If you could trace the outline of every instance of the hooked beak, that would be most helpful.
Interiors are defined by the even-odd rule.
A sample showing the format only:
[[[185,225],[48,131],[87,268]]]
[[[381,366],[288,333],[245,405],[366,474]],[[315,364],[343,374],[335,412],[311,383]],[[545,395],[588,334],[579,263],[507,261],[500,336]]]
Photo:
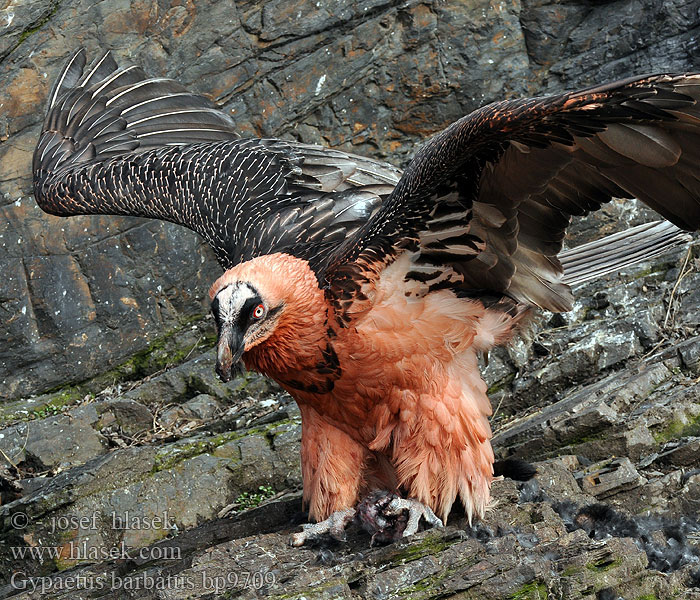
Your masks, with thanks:
[[[240,360],[244,350],[244,342],[243,335],[239,328],[231,324],[224,324],[220,327],[217,349],[217,356],[216,371],[222,381],[227,382],[242,372],[242,368]]]

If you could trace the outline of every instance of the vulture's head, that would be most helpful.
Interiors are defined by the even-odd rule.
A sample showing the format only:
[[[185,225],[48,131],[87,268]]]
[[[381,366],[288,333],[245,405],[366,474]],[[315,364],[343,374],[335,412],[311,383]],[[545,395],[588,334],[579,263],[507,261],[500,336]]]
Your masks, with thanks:
[[[299,357],[302,345],[314,342],[324,329],[318,329],[326,320],[325,301],[316,279],[306,261],[281,253],[258,257],[229,269],[210,288],[211,311],[215,320],[218,334],[217,357],[217,373],[224,382],[229,381],[236,373],[242,358],[250,367],[249,360],[256,369],[267,373],[283,370],[286,364]]]
[[[266,297],[253,283],[246,281],[235,281],[222,287],[214,296],[211,303],[211,310],[216,324],[218,335],[218,346],[216,371],[223,381],[229,381],[237,372],[243,353],[268,339],[276,329],[284,304]]]

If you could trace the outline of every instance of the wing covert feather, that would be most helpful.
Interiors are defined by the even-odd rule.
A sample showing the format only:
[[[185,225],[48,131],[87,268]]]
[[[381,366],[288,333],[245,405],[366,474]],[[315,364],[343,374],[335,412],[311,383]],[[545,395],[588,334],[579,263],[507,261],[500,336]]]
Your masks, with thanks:
[[[502,101],[481,108],[457,121],[426,143],[416,155],[390,197],[366,224],[333,255],[325,274],[329,294],[340,312],[351,312],[355,294],[365,293],[386,266],[402,252],[410,252],[412,261],[422,265],[420,294],[447,286],[460,295],[495,296],[558,311],[569,310],[573,298],[563,277],[559,254],[572,215],[585,215],[615,197],[637,197],[681,229],[696,230],[700,222],[700,74],[676,75],[663,74],[636,78],[549,97]],[[429,228],[432,237],[444,233],[440,261],[432,260],[424,233]],[[435,227],[434,211],[448,212],[442,231]],[[426,276],[427,264],[433,266],[434,278]]]

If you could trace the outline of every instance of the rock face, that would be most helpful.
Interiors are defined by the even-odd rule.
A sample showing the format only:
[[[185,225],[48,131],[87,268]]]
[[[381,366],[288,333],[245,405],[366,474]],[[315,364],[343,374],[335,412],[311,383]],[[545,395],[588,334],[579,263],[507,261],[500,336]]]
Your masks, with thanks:
[[[472,527],[456,506],[445,530],[433,530],[384,546],[370,546],[370,537],[354,526],[343,543],[327,540],[302,548],[290,548],[286,540],[306,518],[301,511],[299,453],[301,427],[297,406],[273,384],[253,375],[222,385],[213,374],[213,350],[139,381],[110,387],[60,406],[53,394],[14,404],[13,423],[0,431],[4,471],[0,471],[0,598],[209,598],[387,598],[602,599],[700,598],[700,461],[700,389],[697,359],[700,337],[694,311],[683,309],[700,284],[696,250],[682,248],[649,264],[641,264],[606,282],[592,282],[576,290],[580,299],[567,317],[544,314],[529,339],[493,356],[486,371],[496,409],[494,446],[498,457],[533,460],[538,472],[529,482],[497,481],[493,486],[494,509]],[[585,221],[578,234],[586,236]]]
[[[194,235],[175,226],[132,219],[104,217],[57,219],[41,213],[32,198],[30,179],[31,154],[39,132],[48,89],[65,57],[77,45],[85,45],[92,57],[110,47],[120,61],[136,61],[153,74],[170,76],[211,98],[236,119],[242,136],[287,136],[325,144],[403,164],[423,139],[481,104],[504,97],[549,92],[654,70],[688,70],[700,68],[698,8],[696,0],[657,0],[573,3],[553,0],[498,2],[475,0],[459,3],[375,0],[322,3],[275,1],[263,2],[106,2],[38,0],[30,2],[13,1],[0,8],[0,263],[0,400],[28,396],[70,382],[79,382],[124,362],[130,355],[207,311],[202,302],[208,285],[220,273],[211,254]]]
[[[48,90],[65,56],[79,43],[94,57],[102,47],[209,96],[236,119],[242,135],[293,137],[403,164],[423,139],[478,106],[498,98],[557,91],[643,72],[700,70],[698,0],[451,2],[384,1],[148,2],[38,0],[0,4],[0,304],[0,597],[37,598],[379,598],[605,599],[700,598],[700,461],[700,266],[697,250],[684,248],[575,291],[579,299],[569,315],[542,314],[523,339],[492,355],[484,369],[494,407],[494,446],[499,457],[533,460],[539,474],[531,482],[498,481],[492,488],[497,507],[472,528],[456,508],[447,527],[386,546],[370,547],[368,535],[351,529],[347,544],[328,542],[292,551],[286,538],[301,521],[299,446],[301,427],[297,406],[273,384],[253,375],[224,385],[214,376],[213,330],[203,298],[219,270],[210,251],[193,233],[169,224],[113,217],[54,218],[40,212],[31,196],[30,166]],[[571,238],[575,243],[651,217],[634,203],[614,202],[576,225]]]

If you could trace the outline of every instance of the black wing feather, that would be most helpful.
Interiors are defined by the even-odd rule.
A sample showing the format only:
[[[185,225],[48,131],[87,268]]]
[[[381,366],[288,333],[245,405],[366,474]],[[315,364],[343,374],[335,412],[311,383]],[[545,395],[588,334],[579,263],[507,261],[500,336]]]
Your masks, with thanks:
[[[284,251],[309,259],[313,266],[324,264],[329,250],[339,244],[375,211],[399,179],[400,172],[389,165],[316,146],[273,140],[239,139],[233,121],[203,97],[192,93],[176,82],[162,77],[151,78],[137,66],[120,68],[108,52],[86,69],[85,51],[81,48],[70,57],[49,94],[49,109],[33,159],[34,188],[37,201],[45,211],[62,216],[82,214],[115,214],[151,217],[176,222],[199,232],[212,246],[222,266],[229,267],[258,255]]]
[[[416,155],[389,199],[365,225],[332,256],[324,275],[330,298],[335,300],[341,315],[350,313],[355,298],[348,298],[348,289],[365,292],[386,266],[406,251],[422,270],[409,272],[407,279],[423,284],[422,293],[428,293],[440,274],[440,283],[461,295],[484,293],[554,310],[569,310],[572,300],[570,289],[562,280],[562,268],[558,257],[571,215],[585,215],[613,197],[638,197],[682,229],[696,230],[700,225],[700,74],[646,76],[555,96],[498,102],[473,112],[434,137]],[[448,217],[436,222],[435,212],[448,213]],[[667,239],[682,240],[676,228]]]

